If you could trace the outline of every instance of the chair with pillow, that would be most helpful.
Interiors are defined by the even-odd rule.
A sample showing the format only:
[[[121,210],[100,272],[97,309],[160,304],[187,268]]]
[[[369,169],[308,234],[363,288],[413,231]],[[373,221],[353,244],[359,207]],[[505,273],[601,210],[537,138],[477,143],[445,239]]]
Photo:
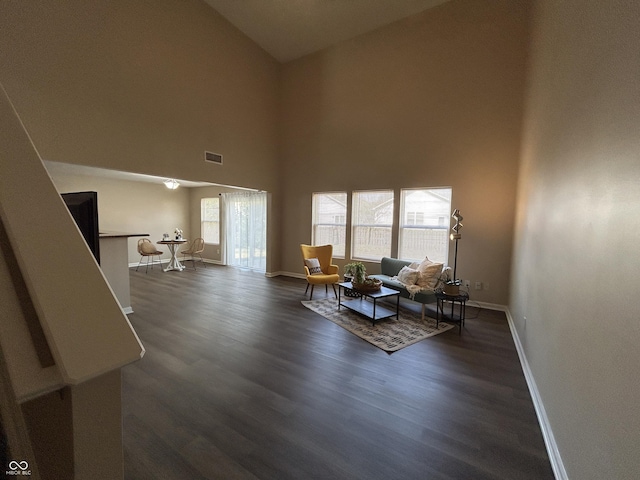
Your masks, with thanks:
[[[138,240],[137,247],[138,253],[142,256],[137,267],[136,268],[136,272],[145,256],[147,258],[145,274],[148,272],[149,264],[149,259],[151,259],[151,267],[153,270],[153,257],[158,255],[159,259],[158,262],[161,262],[160,256],[164,253],[158,250],[152,242],[146,238],[142,238]]]
[[[328,292],[328,285],[331,284],[334,290],[334,294],[337,299],[337,293],[334,285],[339,282],[339,269],[337,265],[332,264],[332,257],[333,245],[328,245],[316,246],[300,244],[307,281],[307,287],[305,291],[305,296],[311,284],[310,300],[312,299],[314,286],[324,284],[326,292]]]

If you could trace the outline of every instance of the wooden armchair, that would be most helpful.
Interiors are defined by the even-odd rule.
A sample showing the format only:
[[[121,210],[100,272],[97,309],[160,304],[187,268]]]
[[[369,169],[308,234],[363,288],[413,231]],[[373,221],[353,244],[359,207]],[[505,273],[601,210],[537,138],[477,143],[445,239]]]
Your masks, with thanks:
[[[339,282],[339,269],[337,265],[332,264],[332,257],[333,245],[328,245],[316,246],[300,244],[307,282],[307,286],[305,292],[305,296],[311,284],[310,300],[312,299],[314,286],[325,284],[325,291],[328,292],[328,285],[331,284],[334,290],[334,294],[337,299],[337,293],[334,285]]]

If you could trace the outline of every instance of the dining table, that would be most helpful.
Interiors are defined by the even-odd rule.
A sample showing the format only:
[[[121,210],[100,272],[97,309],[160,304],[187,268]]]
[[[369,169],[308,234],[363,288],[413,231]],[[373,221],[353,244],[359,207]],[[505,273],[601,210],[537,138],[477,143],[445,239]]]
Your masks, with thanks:
[[[185,268],[177,258],[177,246],[185,243],[188,241],[185,239],[166,239],[155,242],[160,245],[166,245],[169,249],[171,256],[170,261],[168,265],[164,270],[166,272],[175,270],[180,271],[184,270]]]

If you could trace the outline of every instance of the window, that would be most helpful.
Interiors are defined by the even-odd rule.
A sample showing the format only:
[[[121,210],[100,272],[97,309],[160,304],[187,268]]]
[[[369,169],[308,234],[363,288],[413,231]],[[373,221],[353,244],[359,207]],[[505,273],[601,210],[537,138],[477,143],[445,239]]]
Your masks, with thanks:
[[[398,253],[399,258],[409,260],[422,260],[426,257],[433,261],[446,263],[448,256],[449,219],[451,208],[451,188],[437,188],[433,189],[401,189],[400,223]]]
[[[335,193],[313,193],[313,200],[312,225],[312,244],[317,245],[333,244],[333,256],[339,258],[345,258],[346,230],[347,194],[343,192]]]
[[[201,198],[201,234],[205,242],[211,244],[220,244],[220,222],[219,205],[220,203],[219,198]]]
[[[385,256],[391,256],[391,248],[393,217],[394,197],[393,190],[381,190],[377,191],[359,191],[353,193],[352,206],[352,250],[351,255],[354,259],[378,261]]]

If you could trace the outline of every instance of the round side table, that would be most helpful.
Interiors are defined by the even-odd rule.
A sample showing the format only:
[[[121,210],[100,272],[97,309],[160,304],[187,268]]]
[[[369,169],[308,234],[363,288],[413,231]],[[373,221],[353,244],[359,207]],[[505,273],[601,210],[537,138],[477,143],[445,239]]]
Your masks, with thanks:
[[[452,323],[457,323],[459,327],[459,333],[460,335],[465,322],[466,308],[466,302],[469,298],[469,294],[467,292],[461,291],[456,295],[450,295],[446,294],[441,290],[436,290],[435,294],[437,301],[437,313],[436,318],[438,327],[440,320]],[[450,314],[445,313],[444,309],[446,302],[450,302],[451,306]],[[456,303],[459,304],[459,308],[455,311]]]

